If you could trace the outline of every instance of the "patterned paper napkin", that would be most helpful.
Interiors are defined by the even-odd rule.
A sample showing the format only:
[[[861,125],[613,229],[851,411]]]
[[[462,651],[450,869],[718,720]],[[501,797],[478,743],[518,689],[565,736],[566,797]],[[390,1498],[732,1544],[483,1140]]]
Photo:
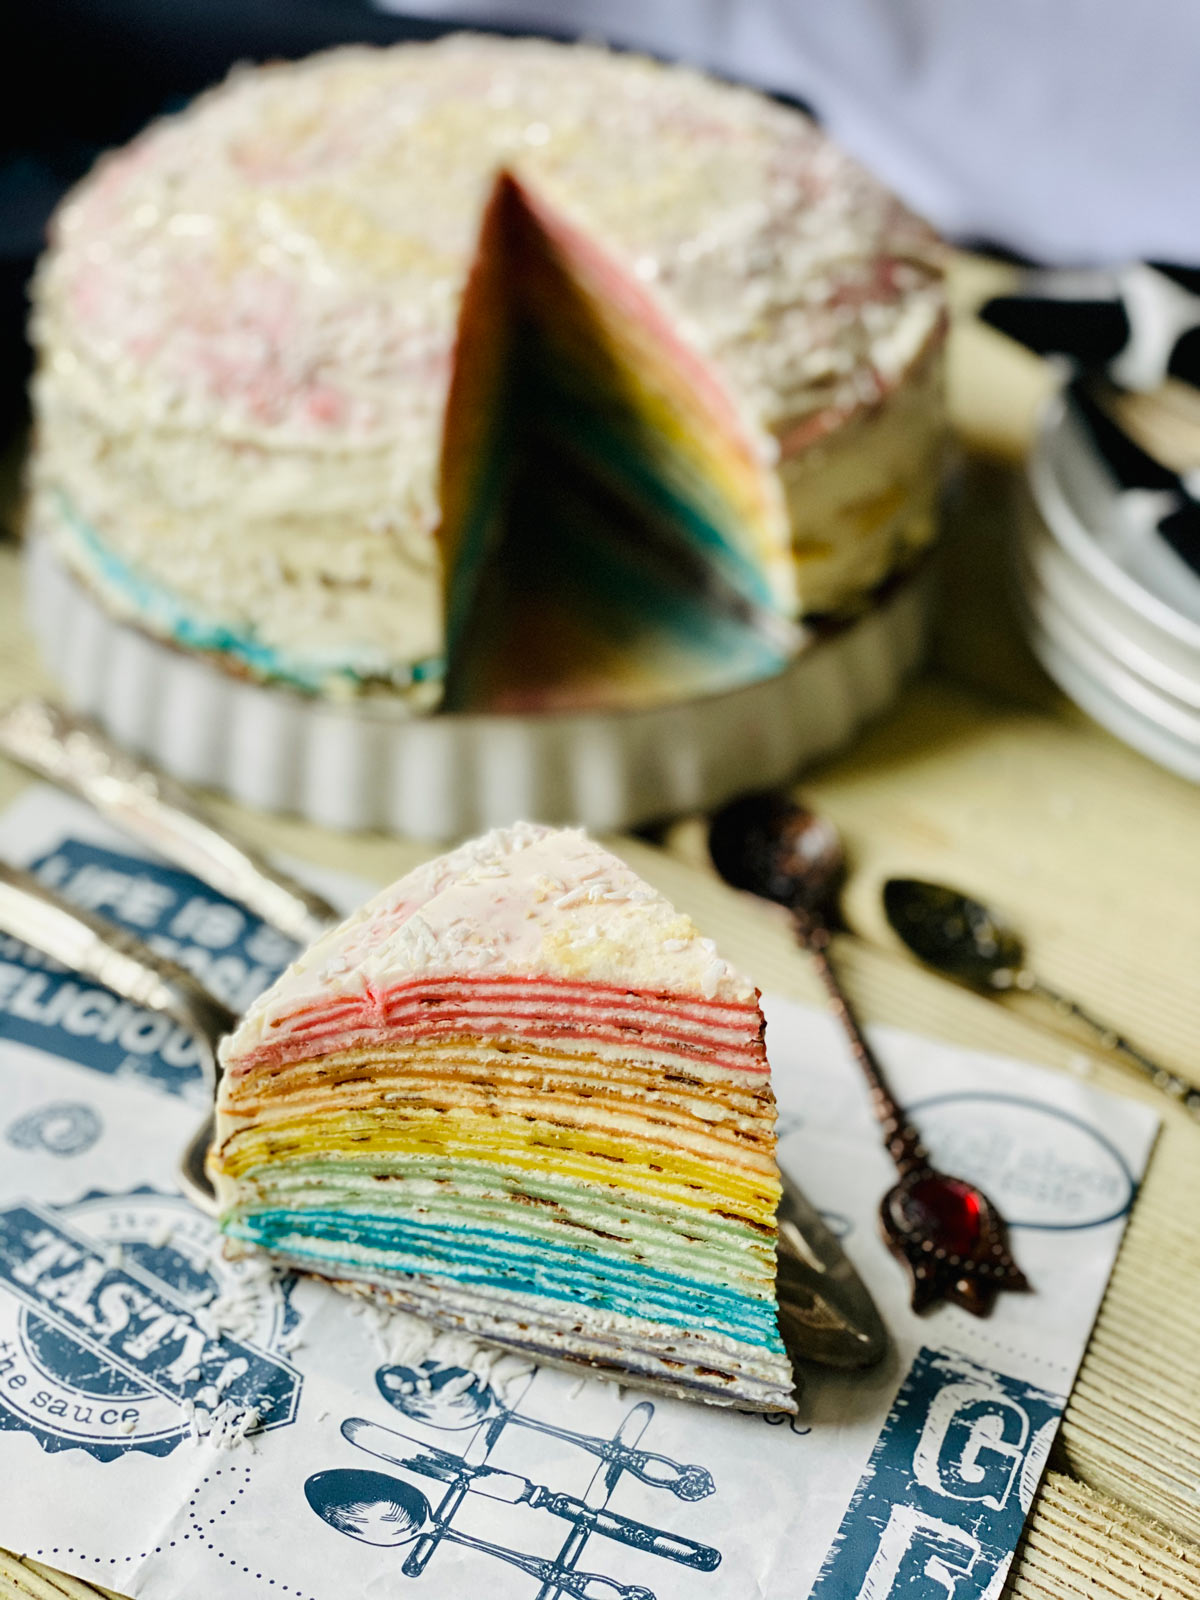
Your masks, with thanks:
[[[878,1238],[873,1211],[892,1178],[852,1064],[829,1018],[786,1000],[766,1000],[784,1164],[840,1233],[894,1334],[892,1355],[869,1374],[805,1373],[800,1418],[744,1416],[671,1401],[435,1341],[408,1319],[385,1320],[318,1284],[223,1260],[211,1226],[175,1192],[175,1160],[204,1102],[195,1047],[182,1030],[0,940],[0,1483],[0,1543],[128,1595],[337,1600],[412,1592],[415,1600],[552,1600],[727,1600],[999,1594],[1087,1338],[1157,1126],[1150,1111],[1028,1066],[883,1029],[875,1037],[938,1162],[981,1183],[1010,1219],[1015,1253],[1037,1292],[1004,1298],[986,1323],[946,1307],[918,1319],[907,1308],[904,1277]],[[0,822],[0,853],[176,953],[235,1004],[244,1004],[289,958],[288,943],[185,875],[147,861],[74,802],[37,790]],[[363,890],[322,881],[349,903]]]

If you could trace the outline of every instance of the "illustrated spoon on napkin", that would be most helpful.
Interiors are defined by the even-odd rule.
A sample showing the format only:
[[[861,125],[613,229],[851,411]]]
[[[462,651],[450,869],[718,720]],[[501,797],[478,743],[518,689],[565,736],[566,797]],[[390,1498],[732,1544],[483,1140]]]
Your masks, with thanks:
[[[516,1566],[549,1587],[582,1600],[655,1600],[653,1592],[640,1585],[625,1585],[600,1574],[579,1571],[547,1558],[528,1555],[466,1534],[440,1523],[423,1494],[416,1487],[394,1476],[373,1471],[337,1468],[312,1475],[305,1484],[305,1493],[313,1510],[337,1530],[368,1543],[390,1547],[417,1546],[430,1536],[464,1546]]]
[[[702,1571],[711,1571],[720,1563],[720,1553],[715,1549],[602,1508],[589,1507],[581,1500],[535,1483],[521,1475],[484,1464],[473,1465],[458,1456],[362,1418],[348,1418],[342,1425],[342,1435],[357,1447],[393,1464],[449,1484],[465,1483],[470,1491],[508,1503],[528,1505],[587,1528],[591,1532]]]
[[[376,1386],[383,1397],[401,1416],[451,1432],[477,1429],[485,1425],[513,1426],[532,1430],[599,1457],[604,1462],[648,1486],[667,1490],[681,1500],[696,1501],[714,1493],[715,1485],[710,1470],[698,1464],[678,1462],[619,1439],[583,1434],[510,1409],[499,1398],[490,1384],[477,1374],[466,1374],[432,1364],[418,1368],[395,1364],[377,1369]]]

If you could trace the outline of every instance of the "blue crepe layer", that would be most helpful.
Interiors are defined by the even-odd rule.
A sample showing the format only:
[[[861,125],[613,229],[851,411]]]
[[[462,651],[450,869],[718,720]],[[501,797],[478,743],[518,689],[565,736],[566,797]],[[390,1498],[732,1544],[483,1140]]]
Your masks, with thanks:
[[[255,678],[286,683],[313,693],[325,690],[338,679],[357,687],[365,681],[386,678],[400,686],[442,678],[443,662],[435,657],[410,664],[404,681],[363,661],[338,660],[327,655],[304,658],[277,650],[258,639],[252,629],[241,629],[193,614],[178,595],[136,570],[110,549],[63,495],[58,496],[58,507],[64,526],[101,586],[150,630],[190,650],[222,654],[246,666]]]
[[[473,1287],[576,1303],[633,1318],[645,1318],[682,1329],[702,1327],[717,1334],[783,1354],[774,1305],[732,1289],[665,1272],[650,1266],[539,1240],[536,1253],[518,1245],[512,1236],[495,1230],[430,1225],[350,1211],[271,1209],[231,1218],[222,1227],[229,1236],[296,1260],[311,1260],[327,1276],[369,1268],[377,1282],[393,1274],[424,1273]]]

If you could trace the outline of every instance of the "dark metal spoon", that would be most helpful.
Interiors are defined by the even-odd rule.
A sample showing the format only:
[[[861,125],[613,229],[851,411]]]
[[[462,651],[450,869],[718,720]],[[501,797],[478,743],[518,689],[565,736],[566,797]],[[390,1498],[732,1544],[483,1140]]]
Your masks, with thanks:
[[[1023,943],[1016,931],[987,906],[949,887],[917,879],[891,878],[883,886],[883,903],[888,923],[913,953],[926,964],[983,993],[994,994],[1015,990],[1032,994],[1053,1005],[1058,1012],[1085,1025],[1104,1048],[1115,1052],[1160,1090],[1180,1102],[1191,1115],[1200,1120],[1200,1089],[1153,1061],[1108,1024],[1043,981],[1025,965]]]
[[[810,954],[870,1089],[872,1105],[900,1178],[881,1201],[880,1216],[884,1240],[911,1273],[913,1309],[919,1311],[946,1299],[979,1316],[988,1315],[1000,1290],[1027,1290],[1030,1286],[1008,1251],[1005,1223],[996,1208],[976,1186],[932,1169],[918,1133],[887,1086],[882,1070],[860,1028],[829,959],[829,922],[845,873],[845,857],[836,828],[783,794],[768,793],[747,796],[720,810],[710,825],[709,848],[716,869],[729,884],[781,904],[791,912],[797,939]]]

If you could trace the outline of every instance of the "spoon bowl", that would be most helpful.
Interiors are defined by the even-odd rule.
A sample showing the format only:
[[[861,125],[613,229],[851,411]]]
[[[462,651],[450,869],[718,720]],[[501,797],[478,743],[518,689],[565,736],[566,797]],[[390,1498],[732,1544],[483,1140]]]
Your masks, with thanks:
[[[846,858],[841,840],[834,824],[784,795],[770,791],[744,796],[716,813],[709,830],[709,854],[720,876],[731,885],[780,904],[794,912],[798,909],[827,916],[835,907],[846,873]]]
[[[431,1517],[430,1503],[418,1489],[398,1478],[373,1470],[357,1468],[335,1468],[312,1474],[304,1485],[305,1496],[312,1510],[337,1531],[362,1542],[385,1548],[395,1548],[411,1543],[426,1529]]]
[[[477,1374],[461,1369],[431,1365],[428,1369],[394,1365],[381,1367],[376,1373],[376,1384],[383,1398],[398,1411],[409,1418],[449,1431],[458,1431],[474,1427],[505,1412],[488,1382]]]
[[[455,1530],[441,1511],[436,1517],[426,1497],[413,1484],[389,1474],[363,1468],[334,1468],[315,1473],[306,1480],[303,1491],[310,1507],[332,1529],[360,1542],[387,1549],[417,1545],[401,1571],[415,1577],[425,1563],[415,1566],[422,1544],[430,1549],[442,1540],[500,1559],[539,1580],[545,1591],[571,1595],[576,1600],[656,1600],[652,1591],[638,1584],[625,1584],[599,1573],[584,1572],[542,1556],[527,1554]]]
[[[1090,1032],[1101,1048],[1114,1053],[1160,1091],[1179,1103],[1193,1117],[1200,1121],[1200,1087],[1157,1062],[1108,1023],[1075,1000],[1043,981],[1025,962],[1025,950],[1019,935],[990,907],[950,887],[917,879],[893,878],[886,881],[882,893],[885,915],[893,930],[918,959],[938,971],[982,993],[995,996],[1013,990],[1032,995]]]
[[[979,990],[1012,988],[1023,968],[1024,948],[1019,935],[986,905],[946,886],[913,878],[890,878],[883,887],[884,912],[892,929],[920,960]]]

